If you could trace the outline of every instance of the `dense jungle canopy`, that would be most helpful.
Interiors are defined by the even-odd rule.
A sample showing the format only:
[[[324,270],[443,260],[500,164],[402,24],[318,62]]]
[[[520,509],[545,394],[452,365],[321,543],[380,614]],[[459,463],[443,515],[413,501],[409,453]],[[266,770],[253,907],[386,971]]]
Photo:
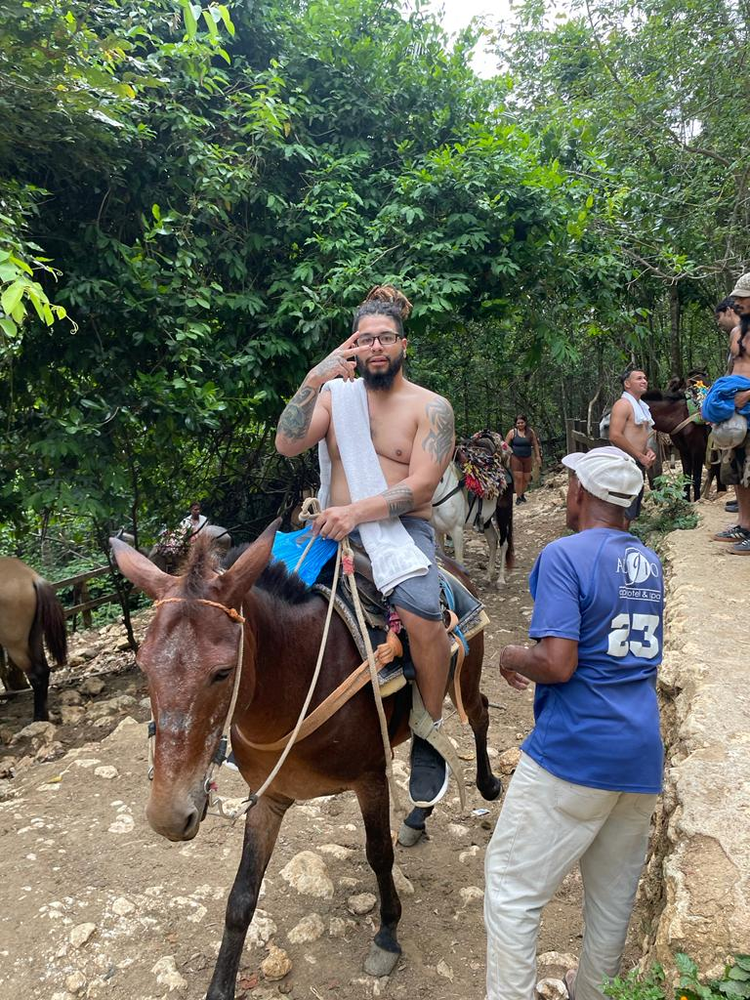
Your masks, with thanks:
[[[406,9],[394,0],[249,0],[207,6],[178,0],[0,0],[0,542],[21,552],[23,537],[49,522],[93,526],[98,533],[133,523],[146,538],[202,496],[213,519],[248,537],[291,499],[308,474],[304,463],[277,459],[270,444],[278,413],[309,367],[346,336],[352,310],[373,283],[394,282],[412,299],[410,376],[452,399],[462,433],[487,425],[506,431],[516,410],[524,410],[554,451],[567,416],[585,416],[590,399],[612,397],[615,373],[631,359],[644,366],[655,386],[694,366],[721,372],[726,338],[716,330],[712,309],[750,259],[745,135],[750,134],[749,3],[741,0],[574,0],[556,15],[542,0],[526,0],[505,27],[474,25],[452,41],[419,1]],[[497,54],[497,75],[483,80],[471,69],[471,51],[483,36]]]

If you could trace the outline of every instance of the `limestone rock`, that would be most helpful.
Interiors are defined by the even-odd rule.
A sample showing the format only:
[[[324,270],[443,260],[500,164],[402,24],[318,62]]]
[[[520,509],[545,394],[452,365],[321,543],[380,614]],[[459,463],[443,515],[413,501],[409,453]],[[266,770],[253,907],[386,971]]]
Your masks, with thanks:
[[[79,687],[80,693],[90,697],[94,697],[100,694],[104,691],[106,686],[104,681],[98,677],[88,677],[83,681]]]
[[[345,920],[338,917],[334,917],[329,920],[328,933],[331,938],[344,939],[349,928],[357,924],[351,920]]]
[[[322,853],[329,854],[337,860],[346,860],[355,853],[352,849],[336,844],[324,844],[318,848]]]
[[[135,906],[131,901],[124,897],[119,897],[112,902],[112,911],[119,916],[127,916],[135,910]]]
[[[11,756],[6,756],[0,759],[0,778],[11,778],[15,775],[16,758]]]
[[[325,926],[321,916],[314,912],[303,918],[289,933],[288,936],[289,941],[294,944],[305,944],[318,940],[325,932]]]
[[[537,965],[539,970],[544,970],[548,977],[552,976],[562,979],[567,971],[577,967],[578,961],[573,954],[554,951],[550,951],[537,955]]]
[[[75,704],[68,705],[64,704],[60,707],[61,725],[77,725],[83,718],[85,714],[85,710],[82,706]]]
[[[464,839],[468,837],[471,832],[469,828],[461,824],[451,823],[448,826],[448,830],[451,836],[457,839]]]
[[[151,972],[157,976],[157,983],[168,988],[169,992],[176,990],[182,991],[187,989],[187,982],[177,970],[174,956],[170,955],[161,957],[152,968]]]
[[[292,962],[285,950],[271,944],[269,947],[269,952],[266,958],[261,962],[261,970],[265,978],[270,981],[277,981],[282,979],[292,970]]]
[[[268,915],[264,910],[256,909],[248,931],[247,940],[248,947],[265,947],[273,936],[277,933],[277,925]]]
[[[119,777],[119,773],[116,767],[109,765],[101,765],[103,766],[96,767],[94,771],[95,776],[107,779],[113,779]]]
[[[12,745],[24,739],[31,740],[32,747],[36,750],[40,747],[53,741],[56,730],[55,724],[49,722],[37,721],[26,726],[16,733],[11,741]]]
[[[59,694],[59,703],[62,705],[80,705],[83,700],[79,691],[72,689],[66,689]]]
[[[507,775],[512,773],[518,765],[520,758],[520,750],[515,747],[511,747],[500,754],[498,763],[501,773]]]
[[[130,695],[125,694],[109,699],[103,700],[91,705],[87,711],[88,716],[93,720],[99,719],[108,716],[116,715],[124,711],[129,711],[132,707],[136,705],[136,700]]]
[[[300,893],[330,900],[334,895],[334,886],[324,862],[318,855],[311,851],[302,851],[293,857],[287,865],[280,871],[281,877]]]
[[[477,901],[481,902],[484,897],[484,891],[475,886],[468,886],[460,889],[460,895],[464,902],[464,906]]]
[[[88,922],[77,925],[70,931],[69,938],[71,945],[75,948],[81,948],[92,936],[96,932],[97,928],[94,923]]]
[[[536,995],[544,1000],[567,1000],[568,994],[565,984],[561,979],[550,978],[546,978],[539,981],[536,985]]]
[[[35,760],[39,762],[43,762],[52,760],[61,755],[64,751],[63,745],[58,741],[52,741],[51,743],[41,746],[35,754]]]
[[[480,850],[479,845],[472,845],[471,847],[459,853],[459,863],[466,863],[479,854]]]
[[[438,975],[452,982],[454,978],[454,973],[451,967],[443,960],[441,960],[436,967],[436,971]]]
[[[394,864],[393,869],[393,877],[397,892],[401,895],[410,895],[414,894],[414,887],[412,883],[402,871],[398,865]]]
[[[358,916],[364,915],[372,911],[377,903],[377,897],[371,893],[361,893],[349,897],[347,901],[347,908],[353,915]]]
[[[83,993],[86,987],[87,981],[83,973],[77,970],[66,977],[65,984],[67,990],[75,996]]]

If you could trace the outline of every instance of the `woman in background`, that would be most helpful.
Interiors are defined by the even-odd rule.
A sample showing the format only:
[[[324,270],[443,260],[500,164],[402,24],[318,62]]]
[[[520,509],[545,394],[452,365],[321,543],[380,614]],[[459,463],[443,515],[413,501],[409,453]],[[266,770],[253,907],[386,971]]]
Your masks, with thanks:
[[[541,468],[541,453],[538,439],[533,429],[528,426],[527,418],[523,415],[518,415],[515,420],[514,426],[508,433],[505,439],[512,451],[511,464],[516,495],[516,506],[526,502],[525,494],[532,477],[533,463],[534,459]]]

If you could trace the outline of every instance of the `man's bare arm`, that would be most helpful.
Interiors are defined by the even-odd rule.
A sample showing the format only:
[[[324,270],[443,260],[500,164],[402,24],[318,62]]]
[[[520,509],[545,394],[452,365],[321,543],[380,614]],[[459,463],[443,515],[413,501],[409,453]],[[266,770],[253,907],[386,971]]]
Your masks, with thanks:
[[[283,411],[278,423],[277,434],[285,438],[289,441],[298,441],[304,438],[310,426],[318,395],[317,389],[303,383]]]
[[[383,500],[385,500],[387,505],[387,517],[398,517],[405,513],[407,513],[415,507],[414,495],[413,491],[410,487],[400,484],[387,490],[381,495]]]
[[[454,415],[450,405],[445,399],[439,398],[427,405],[426,410],[429,426],[429,430],[422,442],[422,447],[434,460],[438,465],[442,465],[441,476],[453,451],[455,439],[454,426]]]
[[[282,413],[277,426],[276,443],[277,451],[290,458],[305,451],[323,438],[327,432],[330,420],[330,409],[319,396],[319,389],[327,382],[338,377],[352,381],[355,375],[356,357],[366,349],[354,347],[355,333],[340,346],[315,366],[309,373]]]

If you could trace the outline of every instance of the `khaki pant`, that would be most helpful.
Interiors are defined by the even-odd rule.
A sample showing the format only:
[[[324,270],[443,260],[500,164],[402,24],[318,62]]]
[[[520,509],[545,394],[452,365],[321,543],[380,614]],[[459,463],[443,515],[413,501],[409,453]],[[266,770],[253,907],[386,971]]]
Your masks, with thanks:
[[[542,910],[577,861],[580,865],[584,889],[585,930],[575,988],[576,1000],[603,1000],[597,984],[618,972],[640,874],[644,863],[656,795],[607,791],[574,784],[554,777],[524,753],[511,782],[485,860],[486,889],[484,906],[487,935],[487,1000],[533,1000],[536,981],[536,947]]]

